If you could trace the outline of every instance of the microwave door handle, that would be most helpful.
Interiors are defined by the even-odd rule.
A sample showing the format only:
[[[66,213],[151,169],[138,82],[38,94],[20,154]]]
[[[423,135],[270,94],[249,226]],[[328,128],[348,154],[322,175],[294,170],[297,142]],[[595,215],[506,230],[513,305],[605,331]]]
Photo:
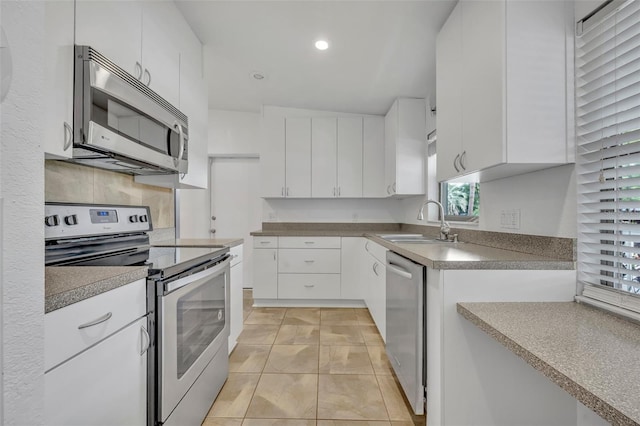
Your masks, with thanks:
[[[179,139],[180,143],[179,148],[179,154],[177,160],[181,160],[183,156],[185,146],[185,142],[183,129],[181,125],[176,120],[174,123],[174,128],[178,127],[177,128],[179,133]]]

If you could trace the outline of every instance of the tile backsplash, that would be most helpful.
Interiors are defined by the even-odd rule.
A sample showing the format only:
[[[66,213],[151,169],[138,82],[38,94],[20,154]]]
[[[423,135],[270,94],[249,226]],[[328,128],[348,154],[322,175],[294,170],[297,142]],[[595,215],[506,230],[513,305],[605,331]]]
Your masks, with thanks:
[[[45,202],[63,202],[132,205],[149,205],[154,228],[175,228],[174,191],[170,189],[137,183],[132,176],[55,160],[45,160]]]

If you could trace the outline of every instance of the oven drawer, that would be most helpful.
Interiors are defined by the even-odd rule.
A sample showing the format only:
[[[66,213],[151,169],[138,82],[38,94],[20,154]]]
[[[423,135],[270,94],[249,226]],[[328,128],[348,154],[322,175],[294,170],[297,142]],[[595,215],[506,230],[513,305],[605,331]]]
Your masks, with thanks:
[[[278,237],[274,236],[264,237],[255,236],[257,237],[253,237],[253,247],[256,248],[277,248],[278,246]]]
[[[305,250],[295,249],[279,249],[278,270],[279,273],[332,273],[340,274],[341,270],[341,251],[336,249],[309,249]]]
[[[279,237],[279,247],[284,248],[299,249],[301,248],[308,249],[328,248],[341,249],[341,237]]]
[[[278,299],[340,299],[340,274],[279,274],[278,279]]]
[[[45,372],[63,362],[145,315],[147,310],[146,297],[146,279],[142,279],[54,311],[45,315]],[[94,325],[89,324],[108,317],[109,318]]]

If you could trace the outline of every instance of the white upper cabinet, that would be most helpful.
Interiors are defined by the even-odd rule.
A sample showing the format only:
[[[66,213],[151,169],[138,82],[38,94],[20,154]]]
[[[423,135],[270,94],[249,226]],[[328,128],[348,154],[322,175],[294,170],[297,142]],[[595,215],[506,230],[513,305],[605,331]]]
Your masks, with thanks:
[[[346,114],[269,106],[264,106],[262,117],[262,144],[260,153],[262,198],[343,198],[384,197],[384,116]],[[367,182],[368,194],[364,194],[365,178]]]
[[[399,98],[394,103],[385,117],[385,175],[386,191],[388,195],[419,195],[425,193],[426,128],[426,104],[424,99]]]
[[[363,121],[362,117],[338,117],[337,122],[337,196],[341,197],[358,198],[363,197]]]
[[[311,194],[313,198],[328,198],[338,196],[337,173],[337,120],[333,117],[317,117],[312,119],[312,150],[311,154],[312,168],[312,189]]]
[[[384,117],[378,116],[367,116],[363,118],[363,159],[362,163],[363,169],[363,182],[362,190],[364,198],[383,198],[387,196],[385,182],[385,148],[384,143],[385,127],[384,129],[385,121]]]
[[[297,198],[311,198],[311,118],[285,118],[285,168],[286,184],[285,193],[286,197]]]
[[[46,158],[58,159],[71,157],[72,153],[73,99],[74,53],[74,0],[69,0],[45,2],[45,27],[46,35],[45,39],[46,47],[45,51],[46,59],[44,63],[45,68],[45,97],[46,101],[45,120],[45,131],[42,143]]]
[[[437,71],[437,120],[438,142],[437,170],[438,182],[478,172],[479,180],[491,180],[566,163],[571,160],[567,146],[566,32],[567,24],[565,6],[562,2],[544,2],[532,1],[509,2],[503,1],[459,2],[438,35],[436,61]]]
[[[76,4],[76,44],[91,46],[174,105],[179,103],[179,52],[176,42],[176,19],[184,19],[173,2],[164,1],[156,2],[126,1],[100,1],[78,0]]]
[[[285,197],[286,184],[285,181],[285,121],[284,117],[272,114],[267,108],[264,108],[261,124],[261,131],[262,139],[260,157],[261,179],[261,195],[266,198],[272,198]]]

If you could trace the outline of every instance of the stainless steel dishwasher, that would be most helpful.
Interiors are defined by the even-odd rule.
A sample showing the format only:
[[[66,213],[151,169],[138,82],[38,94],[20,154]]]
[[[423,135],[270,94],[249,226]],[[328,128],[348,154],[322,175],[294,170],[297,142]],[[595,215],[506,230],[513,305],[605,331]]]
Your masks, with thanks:
[[[425,267],[395,253],[388,250],[386,257],[386,351],[393,368],[405,394],[415,414],[424,415],[426,378],[426,347],[425,324],[426,318],[425,311],[426,307],[425,298]]]

